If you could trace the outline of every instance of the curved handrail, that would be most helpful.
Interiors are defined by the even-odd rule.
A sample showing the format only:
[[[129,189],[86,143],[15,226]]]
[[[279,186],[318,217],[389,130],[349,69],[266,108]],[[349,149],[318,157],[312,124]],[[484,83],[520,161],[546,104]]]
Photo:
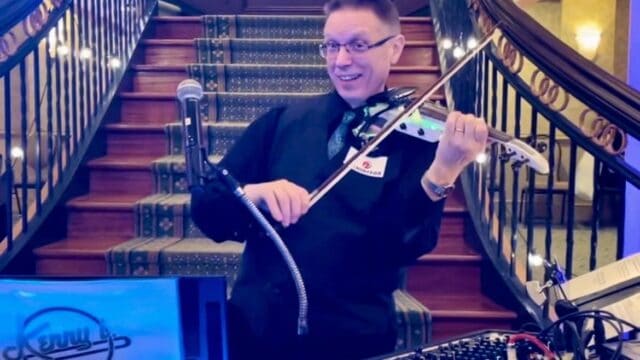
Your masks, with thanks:
[[[0,84],[4,97],[4,146],[1,150],[4,158],[4,173],[0,177],[4,207],[0,214],[4,216],[0,238],[0,271],[4,268],[41,228],[50,213],[65,196],[115,96],[145,29],[157,10],[158,0],[115,0],[108,2],[100,0],[45,0],[0,39]],[[13,195],[17,198],[17,212],[14,208]],[[18,151],[14,153],[14,144]]]
[[[513,305],[539,323],[545,322],[548,308],[534,303],[525,290],[525,281],[546,281],[545,274],[531,267],[529,255],[536,254],[552,261],[551,248],[556,245],[566,247],[565,263],[570,277],[574,261],[574,225],[579,221],[576,214],[578,180],[593,179],[593,194],[590,205],[591,213],[589,271],[597,267],[599,217],[602,213],[600,175],[612,169],[623,180],[640,188],[640,170],[625,161],[624,154],[627,137],[640,138],[640,95],[621,81],[581,56],[546,30],[510,0],[468,0],[472,16],[464,16],[468,10],[464,4],[442,0],[431,0],[431,6],[437,37],[447,36],[459,44],[475,33],[486,32],[498,22],[500,34],[495,36],[493,47],[483,52],[476,63],[461,76],[451,81],[446,92],[447,102],[452,107],[476,113],[494,126],[518,138],[522,136],[534,146],[547,152],[553,176],[546,177],[543,189],[531,170],[523,181],[518,167],[508,168],[500,147],[492,146],[488,164],[470,167],[461,178],[468,209],[486,257],[493,266],[501,289],[508,289]],[[546,217],[542,244],[538,242],[542,231],[534,230],[533,217],[535,195],[544,195]],[[554,194],[562,194],[562,209],[568,208],[564,228],[551,225],[554,207]],[[592,170],[577,170],[579,148],[595,158]],[[568,181],[564,179],[564,188],[557,186],[555,175],[562,161],[567,163]],[[453,61],[452,52],[439,48],[440,63],[444,71]],[[531,113],[523,114],[524,103],[529,105]],[[551,236],[552,229],[563,232],[561,236]],[[522,205],[518,206],[518,200],[526,204],[526,217]],[[623,241],[619,235],[618,248]]]
[[[0,7],[3,11],[0,17],[0,34],[3,34],[9,31],[13,27],[24,19],[42,4],[43,0],[23,0],[19,1],[11,0],[0,0]]]
[[[620,80],[581,56],[539,24],[510,0],[472,0],[476,3],[480,2],[487,14],[497,21],[501,22],[501,30],[513,40],[513,44],[532,62],[552,78],[562,87],[571,90],[572,95],[584,103],[588,103],[590,107],[611,122],[624,129],[635,137],[640,139],[640,94]]]
[[[13,22],[10,28],[7,28],[5,32],[0,33],[0,41],[2,41],[0,48],[0,77],[4,76],[38,46],[39,42],[48,35],[52,28],[59,22],[61,18],[71,5],[72,0],[62,0],[54,2],[52,7],[48,8],[44,0],[42,0],[28,12],[26,12],[26,17]]]

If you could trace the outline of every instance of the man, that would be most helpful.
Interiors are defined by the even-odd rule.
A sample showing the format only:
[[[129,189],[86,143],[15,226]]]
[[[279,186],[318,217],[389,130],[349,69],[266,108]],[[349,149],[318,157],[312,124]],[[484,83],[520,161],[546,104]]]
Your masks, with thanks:
[[[309,335],[296,336],[297,299],[294,284],[281,256],[248,212],[217,182],[192,190],[192,216],[200,228],[213,239],[247,241],[240,272],[229,302],[230,353],[234,359],[255,356],[267,358],[357,359],[393,351],[396,339],[395,316],[392,291],[397,288],[400,269],[434,248],[437,240],[446,191],[464,168],[485,146],[488,131],[484,122],[472,116],[453,113],[448,117],[445,129],[438,146],[397,132],[390,135],[369,157],[378,170],[375,174],[352,171],[313,207],[309,208],[309,193],[341,165],[357,142],[353,129],[362,124],[351,110],[361,108],[371,96],[384,92],[391,65],[397,62],[405,44],[395,6],[388,0],[333,0],[325,6],[326,20],[321,48],[335,91],[299,103],[275,108],[252,123],[221,162],[241,183],[247,196],[283,227],[280,233],[300,269],[307,288],[309,303]],[[341,138],[351,144],[341,144]]]

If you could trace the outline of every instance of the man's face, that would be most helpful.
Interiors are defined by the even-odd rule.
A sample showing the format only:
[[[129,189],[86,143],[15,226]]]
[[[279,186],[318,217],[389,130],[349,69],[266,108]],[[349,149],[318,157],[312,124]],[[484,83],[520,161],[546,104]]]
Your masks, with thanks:
[[[404,45],[404,37],[393,32],[390,26],[381,21],[373,11],[367,9],[351,8],[343,8],[330,14],[326,21],[324,28],[324,43],[372,45],[388,37],[393,36],[381,45],[367,50],[363,52],[349,51],[344,46],[340,46],[338,50],[333,52],[328,52],[326,57],[328,73],[334,86],[341,97],[354,108],[365,103],[366,99],[373,95],[383,91],[392,65],[398,61]]]

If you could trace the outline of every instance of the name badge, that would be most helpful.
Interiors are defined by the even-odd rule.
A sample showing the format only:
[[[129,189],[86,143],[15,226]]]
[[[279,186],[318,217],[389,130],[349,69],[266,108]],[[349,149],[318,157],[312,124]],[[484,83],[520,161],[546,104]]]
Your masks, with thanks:
[[[378,157],[372,158],[367,156],[362,158],[357,162],[353,164],[351,168],[355,171],[363,175],[378,178],[383,178],[384,176],[388,157]],[[356,155],[357,151],[355,148],[351,147],[348,152],[343,163],[345,163],[354,156]]]

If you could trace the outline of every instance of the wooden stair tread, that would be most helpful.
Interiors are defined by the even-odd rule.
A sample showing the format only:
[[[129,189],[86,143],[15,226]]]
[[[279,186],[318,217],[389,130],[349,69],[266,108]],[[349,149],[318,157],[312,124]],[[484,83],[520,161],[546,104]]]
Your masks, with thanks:
[[[125,99],[147,99],[151,100],[155,99],[166,100],[176,100],[177,98],[176,93],[166,92],[135,92],[123,91],[118,94],[119,97]]]
[[[34,249],[34,253],[38,256],[43,257],[45,256],[66,257],[99,258],[104,258],[105,255],[108,249],[129,239],[107,238],[92,238],[90,242],[85,239],[66,238],[44,246]]]
[[[195,40],[191,39],[144,39],[140,41],[142,45],[151,46],[187,46],[194,45]],[[405,47],[432,47],[437,45],[437,42],[433,40],[409,40],[405,42]],[[262,40],[260,39],[250,39],[253,40]]]
[[[160,45],[167,46],[183,46],[194,45],[195,40],[191,39],[144,39],[139,42],[143,45],[152,46]]]
[[[139,123],[111,123],[103,126],[104,129],[111,132],[124,132],[147,133],[151,133],[164,132],[165,125],[163,124],[149,123],[151,124]]]
[[[160,22],[165,22],[188,23],[197,23],[202,22],[202,16],[175,16],[164,15],[160,16],[153,16],[151,21]],[[432,23],[433,21],[432,17],[427,17],[423,16],[419,17],[400,16],[400,23]]]
[[[186,66],[189,64],[139,64],[131,66],[132,71],[162,72],[181,71],[187,72]],[[433,72],[440,73],[440,66],[391,66],[391,73],[403,73],[426,72]],[[266,67],[282,67],[282,65],[274,64],[220,64],[218,65],[237,67],[253,67],[257,66]],[[288,66],[311,67],[325,67],[325,65],[290,65]]]
[[[99,210],[122,211],[133,211],[133,205],[143,197],[131,194],[115,194],[89,193],[89,194],[72,199],[67,202],[67,208],[79,210]]]
[[[420,300],[432,313],[433,317],[462,318],[466,317],[479,318],[515,319],[518,314],[497,304],[487,297],[483,295],[479,294],[475,296],[443,295],[436,295],[432,294],[424,295],[419,291],[410,291],[411,295]]]
[[[87,166],[91,169],[111,169],[134,170],[151,170],[151,163],[158,158],[154,156],[150,157],[136,157],[120,155],[108,155],[103,157],[98,158],[88,161]]]
[[[419,257],[415,265],[426,264],[455,263],[480,264],[482,260],[482,256],[477,254],[467,254],[463,255],[453,254],[426,254]]]
[[[154,16],[152,17],[152,21],[159,22],[180,22],[197,23],[202,22],[202,16],[168,16],[164,15],[166,16]]]
[[[175,92],[141,91],[121,91],[118,95],[121,99],[142,100],[176,100],[176,96]],[[217,92],[218,95],[223,93],[227,94],[244,95],[262,95],[266,96],[265,93],[232,92]],[[437,93],[430,98],[433,100],[444,100],[444,94]],[[275,94],[290,94],[288,93],[272,92],[274,93],[268,93],[272,95]],[[315,95],[312,93],[305,93],[305,95]],[[205,95],[210,92],[204,91]],[[322,93],[316,93],[319,95]]]
[[[456,211],[460,213],[467,213],[468,209],[467,210],[466,202],[464,198],[464,194],[461,188],[461,186],[457,186],[451,194],[445,201],[446,206],[450,212]]]

